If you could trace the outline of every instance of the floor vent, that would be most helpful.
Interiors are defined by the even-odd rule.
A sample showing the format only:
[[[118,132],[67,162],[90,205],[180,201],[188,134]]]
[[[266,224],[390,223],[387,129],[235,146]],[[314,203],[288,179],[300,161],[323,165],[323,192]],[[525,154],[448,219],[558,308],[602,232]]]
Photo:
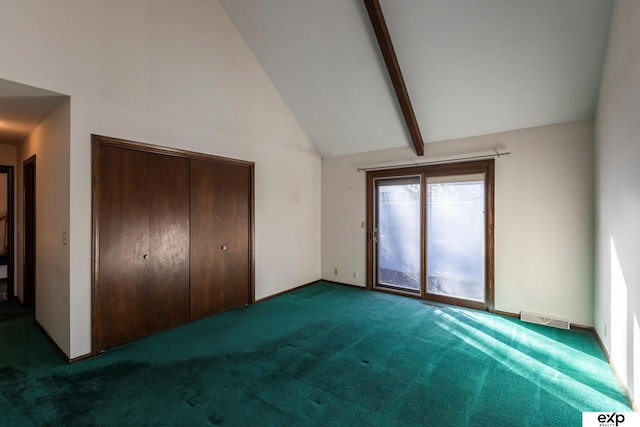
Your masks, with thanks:
[[[525,312],[520,312],[520,320],[522,321],[554,327],[562,329],[570,329],[570,323],[568,320],[557,318],[547,316],[538,314]]]

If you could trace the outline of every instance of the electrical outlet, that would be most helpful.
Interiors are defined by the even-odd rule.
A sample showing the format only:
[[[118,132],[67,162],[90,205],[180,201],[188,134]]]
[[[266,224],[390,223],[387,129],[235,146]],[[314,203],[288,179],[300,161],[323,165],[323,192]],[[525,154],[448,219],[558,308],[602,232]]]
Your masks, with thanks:
[[[365,221],[362,221],[361,224],[361,228],[364,229],[366,228],[366,224]]]
[[[607,337],[608,332],[607,327],[607,323],[604,323],[604,336]]]
[[[352,275],[353,278],[356,279],[358,278],[358,272],[353,272]]]
[[[334,275],[338,275],[338,269],[336,268],[334,268]]]

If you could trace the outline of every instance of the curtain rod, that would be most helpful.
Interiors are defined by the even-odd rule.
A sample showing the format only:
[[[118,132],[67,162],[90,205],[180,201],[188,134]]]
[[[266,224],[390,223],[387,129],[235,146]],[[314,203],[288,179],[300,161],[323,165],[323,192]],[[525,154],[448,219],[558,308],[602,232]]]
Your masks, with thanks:
[[[496,151],[495,154],[480,155],[476,156],[464,157],[449,159],[440,160],[425,162],[405,164],[385,166],[381,166],[366,168],[357,168],[357,172],[364,171],[370,171],[386,169],[394,169],[406,167],[420,166],[453,162],[459,161],[472,160],[486,159],[491,158],[499,158],[502,156],[510,155],[512,152],[500,152]]]

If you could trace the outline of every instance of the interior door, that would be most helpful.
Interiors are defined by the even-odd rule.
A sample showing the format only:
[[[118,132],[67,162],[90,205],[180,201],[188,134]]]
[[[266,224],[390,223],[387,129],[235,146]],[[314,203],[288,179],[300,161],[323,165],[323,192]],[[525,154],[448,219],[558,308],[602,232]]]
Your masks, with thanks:
[[[191,320],[196,320],[218,312],[250,303],[250,222],[251,176],[249,167],[201,160],[191,160],[191,268]]]

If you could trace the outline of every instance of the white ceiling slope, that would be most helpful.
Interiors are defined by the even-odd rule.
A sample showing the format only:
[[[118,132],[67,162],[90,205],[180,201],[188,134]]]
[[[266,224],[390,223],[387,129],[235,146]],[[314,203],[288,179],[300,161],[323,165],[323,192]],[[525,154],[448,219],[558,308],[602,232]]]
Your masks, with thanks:
[[[612,8],[612,0],[380,0],[402,72],[424,140],[430,142],[590,118],[594,115]],[[220,0],[222,6],[309,137],[324,157],[412,145],[362,0]]]

